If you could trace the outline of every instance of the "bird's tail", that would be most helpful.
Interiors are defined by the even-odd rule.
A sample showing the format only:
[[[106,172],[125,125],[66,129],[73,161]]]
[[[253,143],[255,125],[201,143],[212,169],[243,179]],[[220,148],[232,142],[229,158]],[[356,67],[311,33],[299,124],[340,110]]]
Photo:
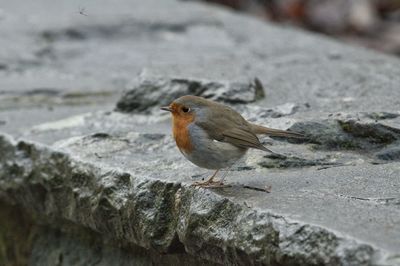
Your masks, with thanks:
[[[270,128],[258,125],[252,124],[251,123],[252,131],[256,134],[265,134],[269,136],[276,137],[294,138],[299,139],[306,139],[306,137],[302,134],[290,131],[275,129]]]

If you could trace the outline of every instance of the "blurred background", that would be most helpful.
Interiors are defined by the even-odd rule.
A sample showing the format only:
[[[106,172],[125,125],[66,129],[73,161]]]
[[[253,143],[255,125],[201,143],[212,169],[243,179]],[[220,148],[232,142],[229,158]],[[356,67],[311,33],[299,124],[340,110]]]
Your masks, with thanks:
[[[326,34],[342,41],[370,48],[398,56],[400,56],[400,0],[202,0],[208,2],[212,2],[229,7],[235,10],[248,13],[266,20],[298,27]]]

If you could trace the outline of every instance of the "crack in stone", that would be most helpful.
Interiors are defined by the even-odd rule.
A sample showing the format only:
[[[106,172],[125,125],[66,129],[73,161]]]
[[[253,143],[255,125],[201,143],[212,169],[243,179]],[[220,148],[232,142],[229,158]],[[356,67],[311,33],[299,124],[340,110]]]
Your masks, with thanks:
[[[43,39],[49,43],[66,40],[69,41],[84,41],[88,39],[97,38],[107,40],[119,38],[132,38],[133,35],[136,38],[150,37],[161,32],[171,32],[180,34],[184,34],[190,27],[201,26],[221,27],[220,23],[216,21],[198,20],[193,20],[178,22],[169,22],[171,23],[152,21],[145,21],[130,19],[117,23],[111,24],[111,23],[100,25],[82,25],[61,29],[54,30],[50,29],[42,31],[39,35]]]
[[[400,205],[400,198],[393,197],[383,198],[375,198],[363,197],[347,195],[342,194],[338,194],[339,197],[348,198],[346,199],[351,199],[355,200],[372,202],[377,204],[392,205]]]

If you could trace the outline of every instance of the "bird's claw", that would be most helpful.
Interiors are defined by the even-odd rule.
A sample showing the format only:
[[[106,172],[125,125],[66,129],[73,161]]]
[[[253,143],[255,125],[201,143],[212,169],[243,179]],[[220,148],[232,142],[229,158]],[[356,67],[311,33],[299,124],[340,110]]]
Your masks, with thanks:
[[[202,182],[196,182],[191,185],[193,187],[211,188],[219,188],[228,187],[222,181],[218,181],[209,180]]]

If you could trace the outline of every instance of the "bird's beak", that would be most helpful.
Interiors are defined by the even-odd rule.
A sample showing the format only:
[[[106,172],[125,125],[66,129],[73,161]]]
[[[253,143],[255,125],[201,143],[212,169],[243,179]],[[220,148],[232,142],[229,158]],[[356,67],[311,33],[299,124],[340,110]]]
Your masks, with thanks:
[[[168,106],[164,107],[162,107],[159,109],[166,111],[172,112],[171,108]]]

